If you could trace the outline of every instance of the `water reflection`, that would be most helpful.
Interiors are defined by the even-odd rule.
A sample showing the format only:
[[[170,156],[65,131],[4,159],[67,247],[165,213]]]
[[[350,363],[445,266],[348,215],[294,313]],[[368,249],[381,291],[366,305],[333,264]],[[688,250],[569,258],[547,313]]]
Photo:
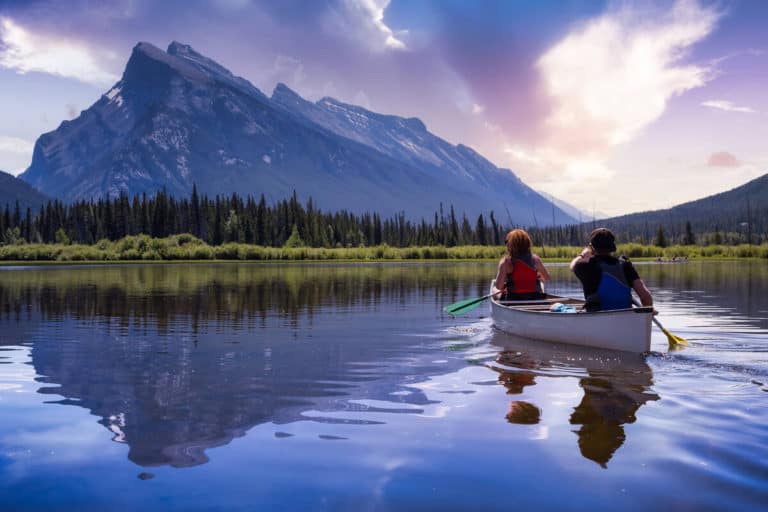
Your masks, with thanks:
[[[0,345],[26,345],[43,394],[54,403],[75,405],[92,412],[114,441],[128,445],[128,458],[141,466],[191,466],[207,462],[206,449],[226,444],[255,426],[273,424],[275,440],[290,436],[289,424],[300,421],[372,424],[365,411],[383,410],[360,403],[386,402],[388,414],[418,414],[434,402],[414,383],[467,367],[461,352],[472,344],[456,343],[446,350],[439,335],[450,325],[466,325],[467,319],[448,319],[440,307],[460,299],[484,294],[494,264],[460,265],[178,265],[0,270]],[[577,436],[581,455],[605,467],[626,441],[625,425],[634,423],[641,405],[659,398],[653,390],[653,373],[642,358],[585,352],[573,347],[559,351],[543,343],[520,340],[495,332],[490,342],[501,351],[493,368],[510,396],[499,417],[502,426],[546,424],[551,407],[537,393],[550,376],[575,379],[562,384],[584,393],[564,420]],[[768,275],[768,265],[738,269],[730,264],[643,265],[642,275],[658,292],[663,313],[676,312],[699,321],[723,322],[718,315],[725,311],[759,329],[768,313],[767,295],[756,293]],[[563,283],[572,278],[566,267],[552,266],[552,274]],[[746,343],[744,338],[720,342],[728,348]],[[747,370],[753,372],[755,348],[750,348]],[[765,347],[763,330],[751,345]],[[695,345],[684,354],[702,358]],[[717,353],[717,368],[723,367],[722,351]]]
[[[383,303],[406,306],[409,300],[448,302],[484,291],[485,283],[477,280],[479,265],[347,265],[319,264],[297,265],[233,264],[201,265],[130,265],[90,267],[19,269],[0,268],[0,321],[19,327],[19,322],[33,320],[54,321],[66,318],[85,319],[117,319],[122,326],[132,321],[151,325],[164,334],[180,316],[192,326],[192,333],[210,321],[237,327],[249,322],[252,326],[265,326],[270,318],[278,316],[286,326],[296,326],[301,318],[314,319],[317,309],[322,307],[375,309]]]
[[[110,433],[113,441],[129,445],[128,459],[142,466],[192,466],[207,463],[206,449],[228,443],[255,426],[272,422],[279,438],[282,426],[297,421],[338,422],[330,412],[361,412],[356,419],[344,419],[343,423],[369,423],[355,398],[403,403],[403,408],[391,407],[387,412],[415,414],[432,401],[419,389],[405,386],[464,366],[460,357],[434,362],[434,347],[412,336],[411,322],[423,323],[423,310],[415,304],[432,304],[445,290],[466,293],[460,284],[463,268],[412,271],[399,266],[346,268],[312,266],[302,267],[226,266],[85,268],[3,273],[0,288],[0,345],[30,344],[32,363],[42,386],[38,392],[51,396],[51,402],[87,408]]]
[[[502,349],[491,368],[498,373],[498,380],[507,390],[507,394],[522,394],[525,388],[536,384],[536,378],[547,377],[577,377],[584,394],[580,403],[574,408],[569,419],[571,425],[577,426],[578,444],[582,456],[597,463],[604,468],[626,439],[624,425],[634,423],[638,409],[647,402],[658,400],[659,396],[652,390],[653,375],[643,356],[555,345],[518,338],[501,332],[494,332],[491,343]],[[529,425],[539,423],[543,412],[539,407],[526,401],[516,400],[511,402],[506,417],[510,423]]]
[[[746,260],[719,262],[708,261],[698,262],[692,261],[681,264],[640,264],[639,270],[644,280],[652,289],[657,300],[670,303],[666,307],[672,308],[683,314],[696,315],[709,322],[713,321],[712,317],[716,317],[720,324],[735,328],[747,323],[750,329],[768,330],[768,295],[764,292],[768,286],[768,266],[765,261]]]

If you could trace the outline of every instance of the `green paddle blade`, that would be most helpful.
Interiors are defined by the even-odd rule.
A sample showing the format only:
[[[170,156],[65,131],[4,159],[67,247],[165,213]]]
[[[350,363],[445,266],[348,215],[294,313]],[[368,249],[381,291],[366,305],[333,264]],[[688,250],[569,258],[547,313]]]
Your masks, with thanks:
[[[452,304],[443,308],[443,311],[451,315],[455,316],[463,314],[468,312],[476,308],[484,301],[492,295],[488,295],[483,297],[468,299]]]

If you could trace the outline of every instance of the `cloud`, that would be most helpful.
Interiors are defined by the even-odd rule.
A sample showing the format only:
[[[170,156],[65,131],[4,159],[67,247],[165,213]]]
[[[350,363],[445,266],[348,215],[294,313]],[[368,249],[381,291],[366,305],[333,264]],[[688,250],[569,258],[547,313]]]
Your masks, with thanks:
[[[705,65],[686,64],[682,62],[692,46],[707,37],[714,29],[720,15],[712,8],[701,7],[695,0],[678,0],[669,12],[650,12],[627,6],[600,16],[573,30],[541,55],[535,65],[541,76],[544,96],[549,100],[551,110],[544,122],[543,133],[535,148],[526,152],[549,164],[549,176],[554,182],[563,177],[576,179],[591,178],[608,179],[614,172],[605,165],[614,147],[629,142],[663,114],[670,99],[705,84],[712,76],[712,70]]]
[[[27,140],[15,137],[0,136],[0,151],[5,152],[29,155],[32,154],[34,143]]]
[[[338,6],[332,7],[326,15],[324,22],[329,32],[355,39],[374,51],[391,50],[406,50],[408,46],[398,37],[408,33],[404,31],[396,33],[384,23],[384,13],[391,0],[342,0]]]
[[[484,105],[476,104],[478,103],[473,103],[472,108],[472,114],[477,115],[482,114],[486,109]]]
[[[3,162],[3,166],[0,170],[6,171],[14,175],[20,174],[29,164],[32,157],[34,146],[33,142],[20,138],[0,135],[0,161]]]
[[[706,164],[710,167],[714,167],[735,168],[740,167],[744,164],[736,157],[731,153],[724,151],[711,154]]]
[[[275,59],[272,72],[274,81],[282,82],[291,87],[296,88],[300,86],[305,80],[306,76],[303,63],[299,60],[290,56],[278,55]]]
[[[744,106],[738,106],[730,101],[724,100],[711,100],[700,103],[704,106],[729,112],[754,113],[757,111],[750,107]]]
[[[352,100],[353,104],[358,105],[366,109],[371,110],[371,101],[367,94],[364,91],[360,90],[355,93],[355,94]]]
[[[30,72],[43,72],[101,86],[113,83],[119,78],[101,67],[98,62],[100,55],[85,46],[74,41],[30,32],[9,18],[3,16],[0,20],[0,66],[24,74]]]

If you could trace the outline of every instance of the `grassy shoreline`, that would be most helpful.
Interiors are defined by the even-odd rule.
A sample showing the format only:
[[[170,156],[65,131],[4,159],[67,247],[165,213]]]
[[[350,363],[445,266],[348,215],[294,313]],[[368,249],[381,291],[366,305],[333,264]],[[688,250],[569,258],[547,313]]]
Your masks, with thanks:
[[[497,261],[503,254],[503,248],[499,246],[416,247],[400,248],[387,246],[335,248],[287,247],[280,248],[231,243],[218,246],[211,246],[191,235],[183,234],[160,239],[143,235],[131,236],[115,241],[102,240],[93,245],[61,244],[29,244],[0,246],[0,265],[125,263],[200,262],[214,263],[219,262],[371,262],[383,261],[398,262],[431,261]],[[618,252],[638,261],[662,258],[668,261],[674,257],[687,257],[691,260],[710,259],[768,259],[768,245],[747,245],[673,246],[664,248],[631,243],[618,245]],[[560,246],[533,249],[547,262],[568,261],[580,251],[582,247]]]

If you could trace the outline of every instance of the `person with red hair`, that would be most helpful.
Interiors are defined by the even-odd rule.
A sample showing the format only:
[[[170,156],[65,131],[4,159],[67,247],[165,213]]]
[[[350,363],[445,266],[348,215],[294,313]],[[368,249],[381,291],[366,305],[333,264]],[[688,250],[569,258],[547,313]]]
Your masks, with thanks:
[[[531,252],[532,241],[529,235],[524,229],[514,229],[506,235],[506,254],[500,261],[494,289],[495,296],[503,300],[531,300],[545,298],[542,281],[547,281],[550,277],[539,256]]]

